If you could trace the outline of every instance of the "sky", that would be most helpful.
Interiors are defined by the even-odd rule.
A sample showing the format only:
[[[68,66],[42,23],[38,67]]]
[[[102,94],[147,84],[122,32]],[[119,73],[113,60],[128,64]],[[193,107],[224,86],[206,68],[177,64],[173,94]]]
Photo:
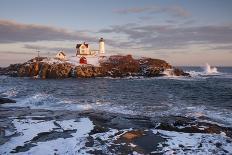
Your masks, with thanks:
[[[0,0],[0,68],[13,63],[21,63],[33,57],[37,56],[37,50],[39,50],[41,56],[53,57],[59,50],[63,50],[70,56],[75,55],[75,44],[85,42],[90,44],[91,49],[98,49],[98,39],[102,37],[105,39],[106,53],[111,55],[120,54],[130,54],[136,57],[149,57],[163,59],[175,66],[201,66],[207,63],[214,66],[232,66],[232,0],[226,0],[144,0],[48,0],[44,1],[32,0]]]

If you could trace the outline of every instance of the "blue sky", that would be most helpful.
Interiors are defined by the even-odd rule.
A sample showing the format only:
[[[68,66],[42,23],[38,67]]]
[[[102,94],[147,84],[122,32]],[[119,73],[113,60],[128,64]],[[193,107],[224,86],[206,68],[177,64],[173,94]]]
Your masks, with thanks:
[[[44,56],[51,56],[56,53],[58,49],[64,49],[71,55],[75,55],[75,44],[84,41],[91,43],[91,48],[97,48],[97,39],[101,37],[105,38],[107,47],[106,52],[113,54],[131,54],[137,56],[143,56],[164,59],[175,65],[203,65],[207,62],[213,65],[217,65],[232,66],[232,0],[206,0],[202,1],[198,0],[120,0],[49,0],[45,1],[27,0],[14,1],[12,0],[0,0],[0,66],[5,66],[15,62],[22,62],[36,55],[34,50],[39,49]]]

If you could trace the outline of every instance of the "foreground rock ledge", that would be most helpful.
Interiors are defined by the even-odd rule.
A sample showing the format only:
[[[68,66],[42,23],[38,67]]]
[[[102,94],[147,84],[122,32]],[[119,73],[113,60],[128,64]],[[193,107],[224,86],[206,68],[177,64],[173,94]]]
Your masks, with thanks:
[[[6,75],[22,77],[39,77],[43,79],[50,78],[58,79],[74,77],[73,78],[79,77],[77,78],[107,77],[120,77],[135,76],[154,77],[161,76],[165,76],[164,71],[168,71],[170,75],[179,76],[191,76],[187,73],[186,73],[180,69],[175,68],[170,65],[166,61],[158,59],[146,58],[135,59],[130,55],[123,56],[121,55],[114,55],[107,57],[99,57],[99,66],[95,66],[90,64],[80,65],[76,66],[68,61],[62,61],[51,63],[44,61],[48,58],[44,57],[37,57],[30,60],[22,64],[13,64],[8,67],[4,68],[0,68],[0,75]]]

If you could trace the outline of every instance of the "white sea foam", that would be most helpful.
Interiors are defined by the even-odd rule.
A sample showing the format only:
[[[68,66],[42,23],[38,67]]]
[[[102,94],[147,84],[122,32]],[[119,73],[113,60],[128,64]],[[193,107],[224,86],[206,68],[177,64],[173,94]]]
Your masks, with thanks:
[[[102,111],[106,111],[112,113],[126,114],[133,115],[139,115],[141,112],[133,110],[130,110],[128,107],[120,105],[104,105],[106,106],[96,107],[95,105],[94,109]]]
[[[164,74],[169,77],[176,77],[173,72],[173,69],[166,69],[163,71],[163,75]]]
[[[8,98],[15,97],[18,93],[17,89],[16,88],[12,88],[2,93],[2,95],[4,95],[8,97]]]
[[[186,106],[186,103],[182,103],[182,101],[174,101],[160,103],[160,105],[152,105],[150,110],[148,106],[139,108],[140,107],[132,107],[135,106],[130,104],[128,105],[123,105],[117,104],[110,102],[105,102],[98,100],[93,103],[84,102],[86,103],[77,103],[77,101],[70,99],[63,99],[57,98],[52,95],[44,93],[35,93],[34,95],[23,97],[17,100],[16,104],[5,104],[1,106],[14,107],[16,106],[21,107],[29,107],[32,109],[36,109],[59,110],[82,111],[94,109],[93,110],[109,112],[110,113],[126,114],[133,115],[138,115],[151,117],[162,116],[179,115],[198,118],[200,114],[200,116],[205,116],[209,118],[212,118],[215,122],[228,125],[228,123],[232,123],[232,115],[230,115],[228,111],[227,117],[224,117],[226,113],[221,110],[217,110],[209,109],[203,105],[199,106],[195,105],[190,105]],[[170,100],[173,97],[169,95]],[[146,111],[146,113],[143,112]]]
[[[36,93],[36,94],[29,96],[28,96],[25,98],[24,98],[18,102],[18,105],[27,106],[32,107],[30,108],[41,107],[45,107],[49,106],[49,107],[56,103],[59,100],[57,99],[51,95],[44,93]]]
[[[211,76],[215,76],[215,75],[219,76],[222,75],[222,76],[226,75],[218,71],[219,70],[215,67],[210,66],[207,62],[205,65],[205,66],[202,67],[202,71],[193,71],[195,70],[185,71],[191,75],[191,77],[197,78],[195,77],[202,78],[206,78]]]
[[[93,107],[96,107],[97,103],[96,105],[91,103],[78,103],[74,100],[70,99],[66,99],[54,97],[53,95],[39,92],[40,93],[36,93],[33,95],[28,96],[24,97],[25,96],[16,99],[17,101],[17,102],[13,104],[9,103],[2,105],[4,107],[29,107],[32,109],[37,109],[56,110],[64,110],[77,111],[81,111],[93,109]]]

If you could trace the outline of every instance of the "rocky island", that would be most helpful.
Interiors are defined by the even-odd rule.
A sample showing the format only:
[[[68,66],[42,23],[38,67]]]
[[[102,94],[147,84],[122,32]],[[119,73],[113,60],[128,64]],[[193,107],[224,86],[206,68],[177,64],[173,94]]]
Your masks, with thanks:
[[[160,59],[144,58],[135,59],[130,55],[123,56],[121,55],[113,55],[111,56],[105,56],[97,57],[97,64],[77,64],[72,61],[57,59],[53,59],[55,58],[50,59],[46,57],[36,57],[24,63],[20,64],[12,64],[5,68],[0,68],[0,74],[5,75],[23,77],[32,77],[45,79],[50,78],[57,79],[68,78],[72,77],[73,78],[81,78],[104,77],[118,77],[137,76],[152,77],[163,76],[167,75],[167,71],[169,75],[178,76],[191,76],[187,73],[186,73],[180,69],[175,68],[165,61]]]

